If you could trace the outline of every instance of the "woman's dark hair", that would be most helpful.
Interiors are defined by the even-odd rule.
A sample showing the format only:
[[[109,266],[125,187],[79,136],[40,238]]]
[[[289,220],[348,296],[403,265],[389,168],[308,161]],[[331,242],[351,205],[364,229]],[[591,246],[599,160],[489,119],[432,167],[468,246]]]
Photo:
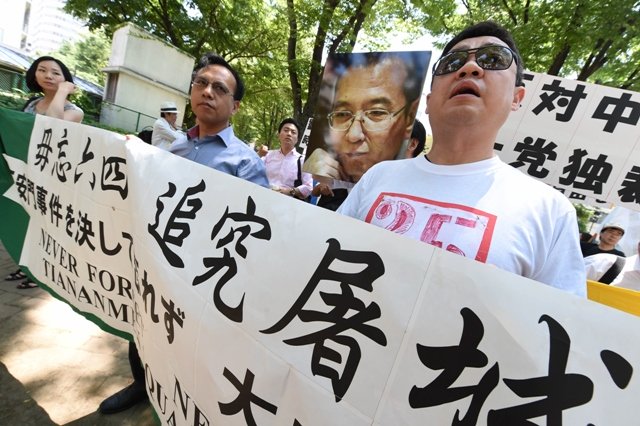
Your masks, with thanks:
[[[36,77],[36,71],[39,64],[44,61],[52,61],[56,62],[59,66],[66,81],[74,83],[73,78],[69,70],[64,63],[57,59],[50,56],[41,56],[35,60],[29,68],[26,73],[26,83],[28,88],[33,92],[42,92],[43,89],[41,87],[37,82]]]

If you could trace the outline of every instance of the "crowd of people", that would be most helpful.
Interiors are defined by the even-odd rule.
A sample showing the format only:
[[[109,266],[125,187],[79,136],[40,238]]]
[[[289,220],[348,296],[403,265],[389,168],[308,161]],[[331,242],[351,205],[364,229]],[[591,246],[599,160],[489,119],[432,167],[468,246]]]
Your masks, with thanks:
[[[154,125],[153,144],[174,154],[299,200],[318,197],[318,205],[446,250],[496,267],[582,297],[586,295],[586,270],[582,254],[606,253],[625,256],[614,247],[625,232],[620,226],[610,225],[602,229],[598,243],[580,244],[575,210],[567,198],[551,187],[522,173],[500,160],[493,149],[497,134],[512,111],[518,110],[525,95],[522,59],[510,32],[494,22],[483,22],[467,28],[451,39],[433,68],[431,91],[427,98],[428,115],[433,135],[432,147],[427,154],[423,154],[426,134],[423,124],[414,121],[417,99],[407,98],[402,90],[385,97],[379,91],[356,90],[347,84],[351,80],[361,86],[364,81],[392,92],[391,75],[397,64],[391,59],[378,65],[376,79],[366,79],[367,64],[344,75],[336,84],[335,102],[327,119],[335,138],[357,147],[362,156],[346,152],[334,163],[335,174],[312,174],[302,171],[304,158],[295,148],[301,134],[299,124],[292,118],[283,119],[278,128],[279,148],[262,152],[262,157],[234,134],[231,118],[238,112],[245,90],[244,84],[238,72],[220,56],[209,52],[201,58],[193,71],[189,103],[198,123],[183,133],[174,126],[179,110],[173,102],[161,104],[161,116]],[[58,60],[40,58],[35,65],[35,90],[45,94],[25,107],[25,111],[80,122],[83,113],[66,99],[74,88],[69,72]],[[106,414],[122,411],[147,398],[142,367],[135,344],[130,343],[129,354],[134,381],[131,385],[103,401],[99,409]],[[403,142],[388,150],[391,132]]]

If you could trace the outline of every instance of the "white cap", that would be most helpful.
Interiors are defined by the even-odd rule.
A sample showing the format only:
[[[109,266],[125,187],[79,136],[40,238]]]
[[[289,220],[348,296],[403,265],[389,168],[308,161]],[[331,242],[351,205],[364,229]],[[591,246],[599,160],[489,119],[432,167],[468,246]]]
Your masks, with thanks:
[[[621,225],[614,223],[608,223],[602,227],[600,231],[601,233],[605,231],[607,229],[616,229],[622,232],[622,236],[623,234],[624,236],[625,230]]]
[[[179,113],[179,112],[175,103],[176,102],[170,101],[166,101],[161,104],[160,112],[171,113]]]

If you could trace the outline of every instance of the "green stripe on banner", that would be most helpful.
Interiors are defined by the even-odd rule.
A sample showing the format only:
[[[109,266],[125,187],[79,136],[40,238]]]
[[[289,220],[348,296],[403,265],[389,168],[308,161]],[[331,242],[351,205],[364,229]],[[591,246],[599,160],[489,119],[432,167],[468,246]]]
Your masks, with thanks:
[[[0,153],[8,155],[26,162],[28,154],[29,143],[35,118],[32,114],[0,108]],[[29,216],[21,206],[4,197],[0,197],[0,209],[2,220],[0,220],[0,239],[12,258],[18,263],[29,221]],[[14,183],[4,156],[0,161],[0,193],[3,194]]]
[[[26,162],[28,158],[29,143],[35,119],[34,115],[8,109],[0,108],[0,153],[8,155]],[[18,265],[29,223],[29,216],[21,206],[5,197],[0,195],[0,239],[9,254]],[[48,286],[35,279],[28,269],[24,268],[30,278],[54,297],[66,303],[76,312],[97,325],[103,330],[131,341],[133,337],[128,333],[116,329],[103,322],[99,317],[79,310],[71,303],[57,293]],[[0,160],[0,194],[4,194],[13,184],[13,179],[3,156]]]

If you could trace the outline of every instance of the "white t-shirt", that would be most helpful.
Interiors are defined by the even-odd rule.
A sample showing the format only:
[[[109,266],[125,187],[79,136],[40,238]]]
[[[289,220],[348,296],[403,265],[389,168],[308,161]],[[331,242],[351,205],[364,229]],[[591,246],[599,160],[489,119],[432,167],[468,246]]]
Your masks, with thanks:
[[[615,263],[618,257],[618,255],[606,253],[599,253],[597,254],[591,255],[584,258],[586,275],[587,279],[599,282],[600,280]]]
[[[468,257],[581,296],[586,295],[586,281],[584,264],[579,245],[577,220],[575,210],[568,200],[556,190],[525,175],[496,157],[474,163],[451,166],[436,165],[428,162],[423,155],[412,159],[381,162],[370,169],[355,186],[338,212]]]
[[[623,268],[621,272],[610,285],[622,287],[638,291],[640,291],[640,259],[637,254],[626,258],[625,266]]]

